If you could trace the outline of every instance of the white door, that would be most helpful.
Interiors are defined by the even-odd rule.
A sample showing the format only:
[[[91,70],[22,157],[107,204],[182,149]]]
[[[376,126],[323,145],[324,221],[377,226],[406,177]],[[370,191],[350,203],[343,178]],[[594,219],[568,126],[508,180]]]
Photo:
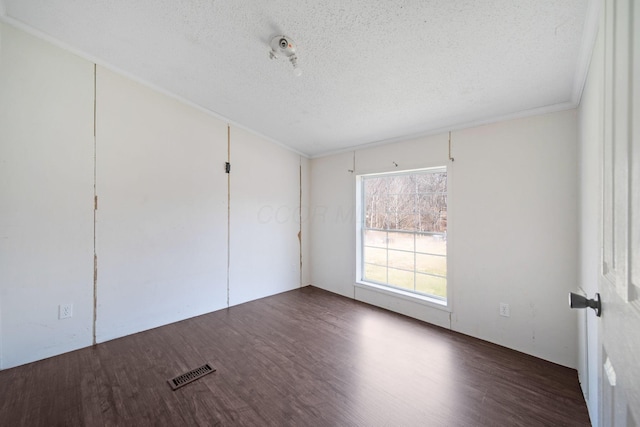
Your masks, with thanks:
[[[640,426],[640,76],[640,0],[606,0],[604,11],[605,51],[605,68],[603,145],[602,240],[601,274],[599,284],[603,305],[600,342],[601,348],[600,421],[602,426]]]

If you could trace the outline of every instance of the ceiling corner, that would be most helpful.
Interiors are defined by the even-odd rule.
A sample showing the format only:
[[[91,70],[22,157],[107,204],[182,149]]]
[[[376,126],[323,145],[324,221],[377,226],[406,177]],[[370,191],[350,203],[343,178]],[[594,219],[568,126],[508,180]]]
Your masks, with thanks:
[[[598,34],[602,4],[602,0],[589,0],[584,25],[581,44],[578,59],[576,66],[576,70],[572,92],[572,101],[577,107],[580,103],[582,94],[587,77],[596,40]]]

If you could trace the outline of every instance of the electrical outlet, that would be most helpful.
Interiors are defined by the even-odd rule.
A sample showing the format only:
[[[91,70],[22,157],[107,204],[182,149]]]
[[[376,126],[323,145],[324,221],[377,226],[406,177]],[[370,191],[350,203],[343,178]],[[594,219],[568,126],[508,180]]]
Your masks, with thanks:
[[[72,317],[73,313],[73,304],[62,304],[60,305],[59,306],[59,319],[63,319]]]
[[[509,304],[505,303],[500,303],[499,312],[500,316],[506,317],[510,317],[510,308]]]

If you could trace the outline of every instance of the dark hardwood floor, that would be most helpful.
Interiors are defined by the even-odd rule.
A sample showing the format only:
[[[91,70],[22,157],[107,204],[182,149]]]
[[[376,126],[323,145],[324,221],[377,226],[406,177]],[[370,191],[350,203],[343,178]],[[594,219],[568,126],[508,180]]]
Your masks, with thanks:
[[[0,426],[156,426],[267,425],[284,426],[589,426],[588,412],[578,384],[576,371],[313,288],[307,287],[227,309],[12,369],[0,371]],[[218,370],[173,392],[165,380],[209,362]]]

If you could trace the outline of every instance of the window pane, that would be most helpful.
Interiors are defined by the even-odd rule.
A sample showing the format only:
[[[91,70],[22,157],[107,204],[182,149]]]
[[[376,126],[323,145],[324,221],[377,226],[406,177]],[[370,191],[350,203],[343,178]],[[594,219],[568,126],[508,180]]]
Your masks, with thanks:
[[[397,230],[408,231],[417,231],[418,215],[409,211],[399,212],[399,219],[398,226]]]
[[[364,265],[365,270],[363,279],[374,282],[383,283],[383,284],[387,283],[387,269],[388,268],[369,264]]]
[[[420,252],[424,253],[446,255],[446,235],[416,235],[416,252]]]
[[[447,187],[446,172],[440,172],[438,173],[424,173],[416,175],[416,183],[419,193],[447,192]]]
[[[387,244],[387,233],[383,231],[366,230],[364,234],[364,245],[369,246],[382,248],[386,248]]]
[[[440,256],[436,256],[420,254],[416,254],[416,272],[429,273],[434,274],[442,276],[446,276],[446,257]]]
[[[447,178],[446,167],[431,169],[395,174],[385,174],[362,177],[361,219],[364,229],[361,235],[362,271],[362,279],[440,298],[446,299],[447,251]],[[434,234],[422,235],[423,232]]]
[[[427,275],[418,273],[416,273],[416,291],[422,293],[439,297],[446,299],[446,279]]]
[[[365,227],[372,228],[385,228],[386,215],[388,201],[386,180],[382,178],[368,178],[363,181],[364,192],[363,205],[364,219]]]
[[[401,229],[401,221],[402,217],[401,206],[398,201],[398,195],[391,195],[386,198],[385,205],[386,221],[385,228],[393,230]]]
[[[414,251],[414,235],[411,233],[406,233],[388,232],[388,244],[390,249],[399,249],[403,250]]]
[[[387,177],[388,181],[388,189],[389,193],[398,194],[403,192],[407,185],[410,181],[407,175],[391,175]]]
[[[387,249],[376,248],[366,247],[364,249],[364,263],[374,264],[382,266],[387,266]]]
[[[420,195],[418,204],[419,222],[420,231],[441,232],[446,232],[447,204],[446,195],[440,194],[429,194],[427,195]]]
[[[389,262],[388,266],[395,268],[408,270],[413,271],[414,269],[414,252],[403,252],[399,251],[389,250],[388,254],[389,256]]]
[[[406,271],[390,268],[388,269],[389,275],[389,284],[398,287],[408,289],[414,291],[414,273],[411,271]]]
[[[414,213],[416,206],[416,197],[414,192],[414,188],[412,187],[405,189],[405,193],[398,194],[396,200],[397,201],[399,210],[403,212],[410,213]]]
[[[386,182],[383,177],[379,178],[368,178],[364,179],[364,189],[367,195],[379,195],[383,193],[387,193],[387,187]]]

